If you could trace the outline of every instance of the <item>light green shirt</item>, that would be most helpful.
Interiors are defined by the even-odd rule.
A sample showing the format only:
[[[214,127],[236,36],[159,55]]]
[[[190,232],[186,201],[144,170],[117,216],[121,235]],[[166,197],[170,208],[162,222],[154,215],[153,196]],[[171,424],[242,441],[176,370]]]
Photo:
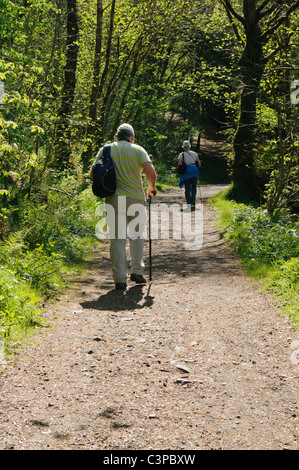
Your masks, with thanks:
[[[145,199],[142,182],[142,165],[147,162],[151,161],[146,151],[141,146],[124,141],[118,141],[111,144],[111,155],[114,165],[116,173],[116,190],[115,195],[120,196],[124,196],[141,200]],[[102,147],[96,157],[97,162],[102,155],[103,149]]]

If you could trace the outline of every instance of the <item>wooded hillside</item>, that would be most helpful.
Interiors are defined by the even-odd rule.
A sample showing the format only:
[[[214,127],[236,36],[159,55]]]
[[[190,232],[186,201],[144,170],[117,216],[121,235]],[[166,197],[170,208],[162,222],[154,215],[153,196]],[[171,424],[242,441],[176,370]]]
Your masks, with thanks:
[[[68,173],[83,183],[98,147],[113,139],[117,126],[127,120],[135,126],[137,142],[145,147],[159,166],[160,177],[169,172],[185,138],[196,139],[211,121],[224,131],[231,150],[230,161],[235,193],[257,198],[273,212],[287,205],[298,211],[298,86],[298,21],[299,1],[249,0],[238,1],[230,0],[111,0],[0,0],[0,78],[5,88],[4,101],[1,105],[0,161],[1,237],[7,236],[18,217],[19,202],[37,195],[46,199],[48,188]]]

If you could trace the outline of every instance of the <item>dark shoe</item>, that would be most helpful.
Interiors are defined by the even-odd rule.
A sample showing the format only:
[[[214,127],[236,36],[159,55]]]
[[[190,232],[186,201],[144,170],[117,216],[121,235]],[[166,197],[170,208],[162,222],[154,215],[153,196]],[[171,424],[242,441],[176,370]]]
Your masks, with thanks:
[[[146,279],[141,275],[139,274],[131,274],[130,279],[135,282],[139,284],[143,284],[146,283]]]
[[[120,290],[126,290],[127,284],[125,283],[115,283],[115,289]]]

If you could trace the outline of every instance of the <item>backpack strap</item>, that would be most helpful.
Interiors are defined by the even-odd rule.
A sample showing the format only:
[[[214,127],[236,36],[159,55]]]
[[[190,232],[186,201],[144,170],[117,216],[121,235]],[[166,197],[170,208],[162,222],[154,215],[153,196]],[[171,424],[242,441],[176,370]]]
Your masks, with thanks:
[[[193,158],[194,158],[188,151],[187,153]],[[195,157],[194,162],[196,162],[196,158]]]
[[[111,144],[108,144],[104,145],[102,154],[102,158],[108,158],[110,157],[111,149]]]

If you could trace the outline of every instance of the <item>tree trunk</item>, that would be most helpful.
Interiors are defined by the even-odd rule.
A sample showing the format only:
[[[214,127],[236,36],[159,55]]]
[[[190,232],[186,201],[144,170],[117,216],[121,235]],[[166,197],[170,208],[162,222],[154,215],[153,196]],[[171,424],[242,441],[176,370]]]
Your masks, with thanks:
[[[248,196],[253,197],[257,196],[258,187],[255,174],[254,161],[254,151],[257,97],[265,65],[263,51],[263,45],[261,29],[256,19],[256,0],[244,0],[243,5],[245,24],[246,44],[240,62],[240,75],[242,86],[239,121],[237,131],[234,140],[234,151],[235,155],[233,165],[233,181],[238,184],[242,184],[244,189],[248,191]]]
[[[264,56],[263,51],[264,46],[291,14],[299,8],[299,0],[291,0],[287,2],[276,2],[269,0],[264,0],[262,3],[257,0],[243,0],[243,17],[239,15],[232,5],[230,0],[220,0],[225,7],[230,19],[234,16],[244,27],[246,39],[246,45],[244,49],[240,63],[242,89],[240,111],[238,126],[234,141],[234,147],[233,180],[237,188],[240,187],[247,192],[247,197],[257,198],[259,191],[254,165],[254,150],[256,115],[256,105],[259,88],[267,60]],[[269,19],[266,23],[267,28],[262,32],[261,27],[261,21],[267,16]],[[274,55],[278,51],[274,51],[269,55]]]
[[[97,112],[97,107],[99,96],[99,82],[101,61],[102,43],[103,21],[103,5],[102,0],[97,0],[97,15],[96,36],[96,40],[94,57],[94,61],[93,80],[91,94],[90,98],[89,115],[90,123],[92,127],[96,120]]]
[[[64,69],[64,81],[62,93],[62,99],[60,109],[58,113],[56,136],[54,147],[54,151],[55,157],[54,166],[63,169],[67,168],[70,164],[71,148],[71,142],[70,121],[72,108],[75,94],[76,80],[76,74],[78,54],[79,47],[77,42],[79,33],[77,11],[77,0],[67,0],[67,29],[66,52],[66,63]]]
[[[94,62],[93,77],[89,107],[89,118],[86,133],[86,137],[85,148],[81,156],[83,164],[83,172],[87,172],[91,164],[93,153],[93,138],[96,132],[96,125],[98,104],[100,93],[100,73],[102,54],[103,19],[103,4],[102,0],[97,0],[97,11],[96,34],[96,38],[94,56]]]
[[[101,119],[98,119],[98,107],[101,97],[103,88],[105,84],[109,69],[113,31],[114,29],[114,21],[116,0],[112,0],[110,16],[110,22],[107,45],[106,49],[104,69],[100,78],[100,69],[102,54],[103,10],[102,0],[97,0],[97,28],[95,53],[94,70],[92,90],[90,99],[89,118],[89,122],[86,135],[86,147],[82,156],[84,172],[86,171],[90,165],[94,153],[93,149],[99,144],[99,136],[102,135],[101,123]]]

